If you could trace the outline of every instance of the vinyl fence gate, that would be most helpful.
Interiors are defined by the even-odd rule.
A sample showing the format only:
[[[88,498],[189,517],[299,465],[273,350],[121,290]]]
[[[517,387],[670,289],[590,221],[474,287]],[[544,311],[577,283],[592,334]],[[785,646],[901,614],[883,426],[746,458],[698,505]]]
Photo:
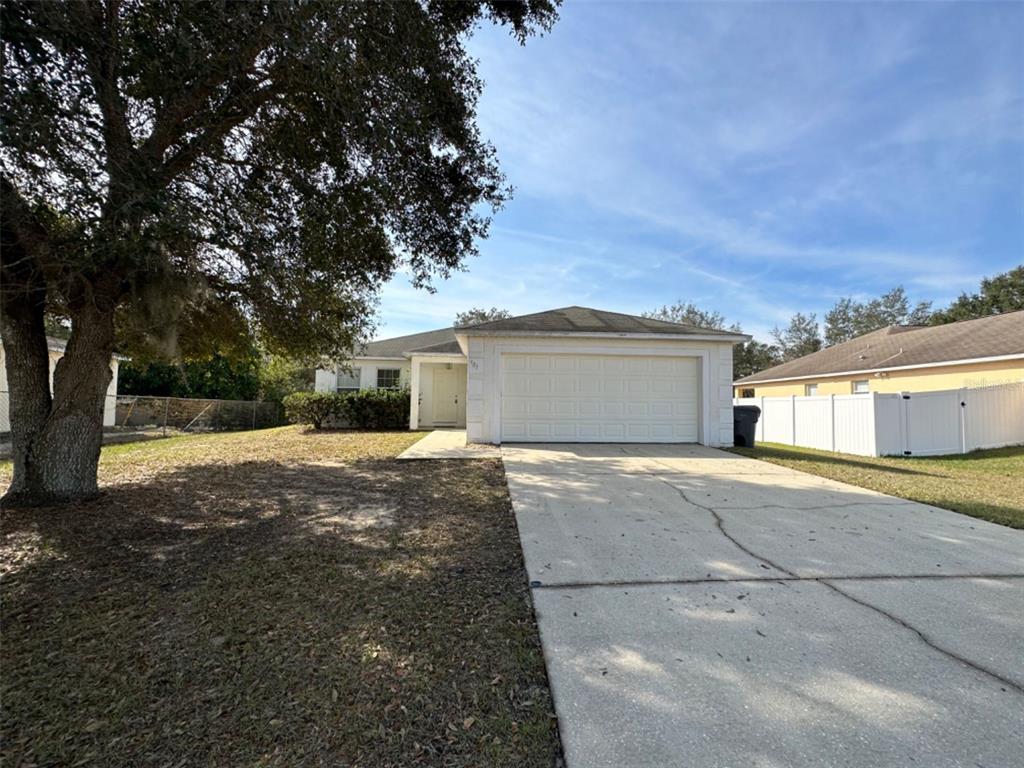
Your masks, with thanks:
[[[756,405],[762,409],[757,426],[756,440],[866,456],[900,455],[923,456],[965,453],[975,450],[1024,443],[1024,382],[977,388],[911,393],[875,393],[843,395],[736,398],[733,405]]]

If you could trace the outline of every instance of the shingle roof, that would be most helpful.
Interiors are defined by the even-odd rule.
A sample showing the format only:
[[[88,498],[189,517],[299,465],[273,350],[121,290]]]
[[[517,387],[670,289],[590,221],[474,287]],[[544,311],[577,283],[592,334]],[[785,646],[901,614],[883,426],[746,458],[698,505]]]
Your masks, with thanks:
[[[454,338],[450,341],[409,350],[410,353],[425,354],[462,354],[461,348],[458,342]]]
[[[493,332],[614,333],[635,333],[677,335],[690,335],[734,337],[741,334],[731,331],[708,329],[660,320],[575,306],[455,328],[440,329],[366,343],[356,357],[402,357],[412,352],[460,354],[461,350],[454,333]]]
[[[742,384],[898,367],[902,367],[990,357],[1024,354],[1024,310],[936,326],[890,326],[740,379],[735,383]]]
[[[454,329],[450,327],[366,343],[356,357],[401,357],[412,351],[442,345],[454,344],[454,352],[460,352],[455,337]]]
[[[48,350],[50,351],[63,353],[66,349],[68,341],[69,340],[48,335],[46,337]],[[116,351],[111,354],[113,358],[120,361],[128,361],[130,358]],[[0,340],[0,351],[3,347],[2,340]]]
[[[672,322],[577,306],[573,306],[515,317],[497,320],[456,328],[458,332],[539,332],[562,333],[641,333],[645,334],[734,336],[741,335],[733,331],[700,328]]]

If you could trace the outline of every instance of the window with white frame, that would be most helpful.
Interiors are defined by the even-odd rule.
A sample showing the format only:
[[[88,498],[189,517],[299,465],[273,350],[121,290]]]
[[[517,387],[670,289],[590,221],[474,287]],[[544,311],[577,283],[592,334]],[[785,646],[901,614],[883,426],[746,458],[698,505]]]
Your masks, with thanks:
[[[379,368],[377,371],[376,384],[377,388],[398,388],[400,379],[400,369],[394,368]]]
[[[755,390],[752,388],[744,388],[740,390],[740,398],[751,398],[755,397]]]
[[[349,369],[338,366],[336,373],[336,391],[340,392],[355,391],[360,390],[360,381],[361,369],[357,367]]]
[[[861,394],[870,392],[869,380],[857,380],[852,382],[852,392],[855,394]]]
[[[813,396],[817,395],[818,391],[818,384],[806,384],[805,387],[805,396]]]

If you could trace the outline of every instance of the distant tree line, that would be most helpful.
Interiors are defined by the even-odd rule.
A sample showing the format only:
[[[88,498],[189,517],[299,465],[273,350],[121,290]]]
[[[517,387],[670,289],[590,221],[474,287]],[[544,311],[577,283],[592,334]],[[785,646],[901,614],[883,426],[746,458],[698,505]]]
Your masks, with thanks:
[[[851,297],[842,298],[825,314],[823,334],[815,313],[796,313],[786,327],[774,327],[771,335],[774,343],[766,344],[755,340],[736,346],[734,353],[734,378],[742,378],[780,363],[795,359],[825,348],[892,325],[938,325],[1024,309],[1024,264],[1005,273],[983,279],[977,293],[964,293],[944,309],[933,311],[931,301],[921,301],[912,305],[903,286],[898,286],[876,298],[866,301],[859,301]],[[743,331],[738,323],[729,323],[721,313],[702,309],[691,303],[676,302],[643,315],[705,328]]]
[[[824,316],[823,328],[814,313],[796,313],[786,326],[772,329],[772,344],[753,340],[734,347],[734,378],[740,378],[891,325],[936,325],[1024,309],[1024,265],[981,282],[978,292],[962,294],[945,309],[933,311],[931,301],[911,302],[902,285],[866,302],[849,297],[840,298]],[[120,366],[119,392],[129,394],[246,400],[257,399],[280,401],[289,394],[313,389],[313,366],[263,352],[255,342],[225,351],[215,351],[192,356],[176,363],[157,361],[129,361]],[[739,323],[730,323],[723,314],[682,301],[647,312],[642,315],[703,328],[743,332]],[[497,307],[485,308],[474,307],[456,314],[456,327],[511,317],[513,313]],[[48,327],[52,335],[62,335],[60,325]]]

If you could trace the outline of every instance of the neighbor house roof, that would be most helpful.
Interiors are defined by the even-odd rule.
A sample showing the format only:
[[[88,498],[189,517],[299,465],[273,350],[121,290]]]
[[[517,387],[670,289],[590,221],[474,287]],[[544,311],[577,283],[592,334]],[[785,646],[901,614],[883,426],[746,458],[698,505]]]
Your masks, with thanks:
[[[68,340],[58,337],[47,335],[46,337],[48,351],[64,353],[65,352]],[[128,361],[130,358],[115,351],[112,355],[113,358],[120,361]],[[0,339],[0,350],[3,350],[3,343]]]
[[[1024,310],[935,326],[890,326],[737,380],[736,384],[761,383],[784,380],[962,362],[990,358],[1004,358],[1024,355]]]
[[[727,330],[709,329],[662,320],[575,306],[480,323],[456,328],[457,332],[466,334],[520,332],[537,333],[590,333],[679,335],[743,337],[742,333]]]

